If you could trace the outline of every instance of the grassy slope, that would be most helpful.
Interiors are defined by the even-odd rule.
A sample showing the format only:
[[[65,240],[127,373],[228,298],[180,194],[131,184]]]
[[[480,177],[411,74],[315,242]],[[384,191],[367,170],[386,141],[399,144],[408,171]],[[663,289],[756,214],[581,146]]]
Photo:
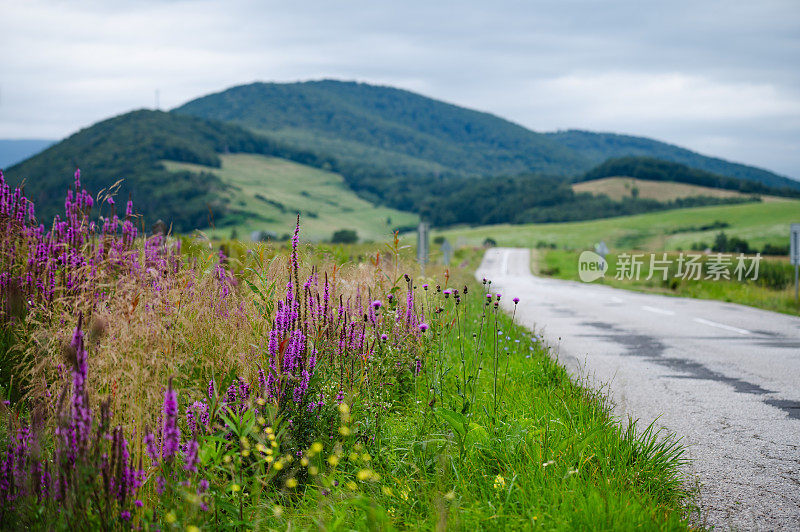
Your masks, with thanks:
[[[303,235],[312,240],[329,239],[336,229],[355,229],[361,239],[388,239],[393,226],[413,225],[417,220],[415,215],[383,207],[376,207],[357,196],[347,188],[341,176],[282,159],[257,155],[236,154],[221,155],[222,169],[165,161],[166,168],[173,170],[203,171],[217,174],[223,182],[233,185],[234,189],[228,192],[231,198],[230,205],[252,214],[242,216],[239,223],[210,233],[214,236],[229,236],[232,229],[236,229],[241,239],[248,240],[252,231],[267,230],[281,235],[291,230],[296,212],[300,211],[303,218]],[[256,193],[284,207],[257,198]],[[390,217],[391,224],[386,223]]]
[[[634,187],[638,190],[638,197],[645,199],[653,199],[661,201],[669,201],[682,198],[702,196],[726,198],[737,197],[749,197],[749,195],[737,191],[680,183],[643,180],[629,177],[620,176],[576,183],[572,187],[576,193],[587,192],[596,195],[603,194],[617,201],[627,197],[631,197],[631,192]],[[761,196],[763,201],[767,202],[776,201],[781,201],[781,198],[773,196]]]
[[[715,206],[676,210],[592,221],[548,224],[502,225],[452,229],[438,232],[454,242],[465,244],[481,244],[485,238],[492,238],[501,246],[533,247],[541,241],[571,248],[590,248],[602,239],[612,248],[628,249],[637,247],[642,249],[663,250],[687,249],[695,242],[712,242],[715,234],[720,230],[697,231],[696,228],[717,221],[727,222],[731,226],[724,231],[731,236],[738,236],[759,247],[767,243],[785,244],[788,239],[790,223],[800,221],[800,200],[770,203],[759,203],[725,206]]]

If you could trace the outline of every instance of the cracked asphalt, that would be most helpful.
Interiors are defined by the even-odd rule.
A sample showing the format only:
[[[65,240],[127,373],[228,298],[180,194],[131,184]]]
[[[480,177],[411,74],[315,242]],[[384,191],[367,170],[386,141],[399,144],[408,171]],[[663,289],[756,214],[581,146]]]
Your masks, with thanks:
[[[504,308],[511,310],[513,296],[521,299],[515,314],[518,322],[543,336],[572,374],[608,391],[620,420],[630,416],[646,424],[653,421],[680,436],[692,461],[687,471],[688,482],[700,484],[701,524],[733,530],[800,530],[800,318],[765,311],[729,303],[638,293],[600,285],[540,278],[529,273],[530,251],[522,249],[496,248],[488,250],[475,277],[492,279],[492,289],[504,294]]]

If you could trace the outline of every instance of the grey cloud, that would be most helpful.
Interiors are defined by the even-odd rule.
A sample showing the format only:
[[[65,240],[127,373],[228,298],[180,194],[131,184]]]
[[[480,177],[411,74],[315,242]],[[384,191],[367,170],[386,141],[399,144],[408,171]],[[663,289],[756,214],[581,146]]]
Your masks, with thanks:
[[[9,16],[0,39],[0,137],[62,136],[96,120],[139,107],[152,106],[154,89],[160,88],[163,107],[170,107],[202,94],[258,79],[280,81],[332,77],[396,85],[454,103],[489,111],[537,130],[573,127],[648,135],[716,155],[800,176],[800,155],[794,147],[800,143],[800,9],[794,0],[765,2],[711,1],[640,2],[624,1],[377,2],[373,0],[333,2],[318,0],[300,3],[236,0],[228,2],[90,1],[72,2],[0,0],[0,11]]]

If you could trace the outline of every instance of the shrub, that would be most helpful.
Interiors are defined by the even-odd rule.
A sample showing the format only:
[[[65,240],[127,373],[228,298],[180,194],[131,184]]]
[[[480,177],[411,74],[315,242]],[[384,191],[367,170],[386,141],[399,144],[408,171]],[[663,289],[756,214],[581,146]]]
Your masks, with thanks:
[[[334,232],[331,239],[331,243],[340,244],[353,244],[358,242],[358,238],[356,230],[343,229]]]

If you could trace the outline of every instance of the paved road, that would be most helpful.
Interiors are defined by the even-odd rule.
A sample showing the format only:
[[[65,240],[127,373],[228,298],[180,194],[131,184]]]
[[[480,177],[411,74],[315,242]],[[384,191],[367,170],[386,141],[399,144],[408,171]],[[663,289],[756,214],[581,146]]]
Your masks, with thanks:
[[[690,468],[701,484],[701,504],[708,524],[724,528],[755,530],[800,530],[800,319],[729,303],[637,293],[593,284],[538,278],[529,273],[529,251],[520,249],[490,248],[476,276],[490,278],[509,308],[514,295],[521,298],[516,314],[520,323],[542,334],[573,373],[588,377],[596,386],[607,385],[621,419],[630,415],[648,424],[654,420],[683,438],[692,461]]]

